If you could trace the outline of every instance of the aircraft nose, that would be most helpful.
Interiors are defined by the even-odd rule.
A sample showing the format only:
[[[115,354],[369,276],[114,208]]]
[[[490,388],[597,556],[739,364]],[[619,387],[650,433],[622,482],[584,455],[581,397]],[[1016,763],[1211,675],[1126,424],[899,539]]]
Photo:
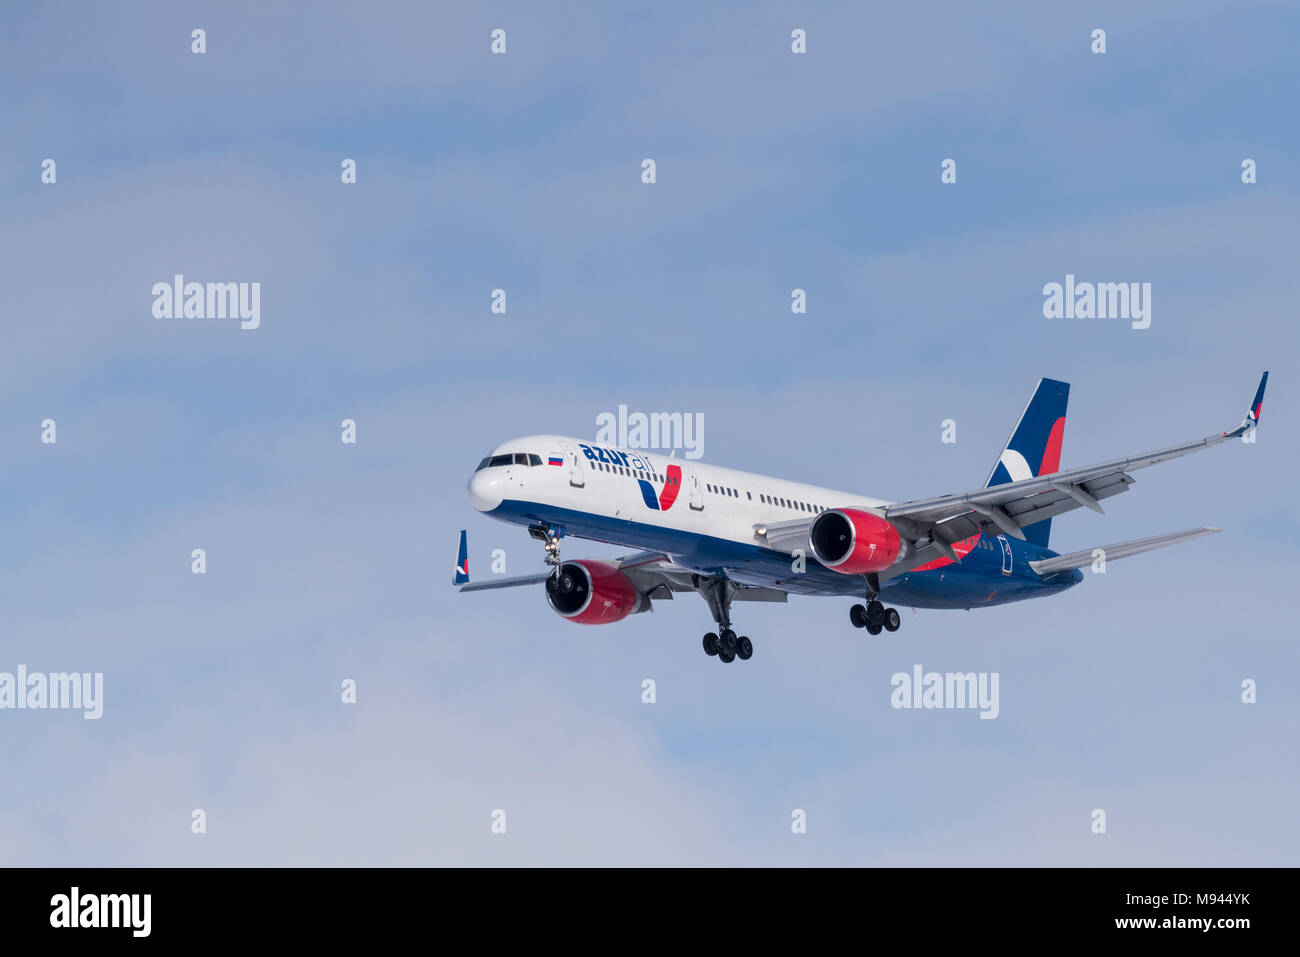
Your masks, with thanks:
[[[498,469],[485,469],[474,473],[467,486],[468,499],[474,508],[483,512],[490,512],[500,505],[504,496],[504,474]]]

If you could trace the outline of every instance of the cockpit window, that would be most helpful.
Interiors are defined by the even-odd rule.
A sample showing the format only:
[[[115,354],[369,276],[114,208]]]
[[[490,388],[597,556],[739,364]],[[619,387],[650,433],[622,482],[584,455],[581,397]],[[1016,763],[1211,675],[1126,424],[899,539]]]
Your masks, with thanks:
[[[485,468],[511,465],[540,466],[544,463],[539,455],[531,453],[507,453],[486,457],[479,463],[476,472]]]

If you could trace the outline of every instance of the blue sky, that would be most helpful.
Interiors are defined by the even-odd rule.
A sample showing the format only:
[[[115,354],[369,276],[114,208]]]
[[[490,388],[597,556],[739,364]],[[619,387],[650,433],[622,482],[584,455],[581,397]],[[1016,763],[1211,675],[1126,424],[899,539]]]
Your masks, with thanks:
[[[1289,864],[1297,856],[1296,653],[1294,257],[1297,248],[1296,11],[1285,3],[1189,4],[768,4],[322,5],[309,15],[248,3],[13,10],[0,34],[3,348],[0,352],[0,619],[5,669],[104,671],[104,717],[0,711],[0,860],[16,864]],[[1139,451],[1235,426],[1263,367],[1273,371],[1259,438],[1140,473],[1130,494],[1054,522],[1053,546],[1066,551],[1208,523],[1224,534],[1119,563],[1051,602],[911,616],[895,638],[870,641],[834,600],[742,608],[756,658],[725,670],[698,650],[708,610],[690,595],[609,628],[576,629],[549,612],[540,591],[458,596],[448,584],[457,530],[468,527],[476,573],[503,547],[513,574],[536,569],[541,551],[520,531],[476,516],[463,497],[468,471],[498,441],[538,431],[594,436],[596,414],[619,407],[705,414],[705,460],[900,500],[980,485],[1036,378],[1073,382],[1063,465]],[[151,286],[180,272],[193,279],[262,282],[261,328],[153,319]],[[1001,716],[892,710],[889,677],[917,663],[938,671],[999,671]],[[1066,276],[1153,283],[1152,325],[1043,319],[1041,288]],[[1089,811],[1106,808],[1111,832],[1090,834]],[[208,575],[189,574],[193,547],[208,550]],[[808,315],[790,314],[792,288],[808,290]],[[508,835],[488,833],[493,808],[508,811]],[[358,444],[338,442],[343,417],[358,421]],[[508,290],[507,316],[488,312],[495,287]],[[808,811],[808,834],[790,834],[791,809]],[[343,678],[358,681],[358,704],[338,702]],[[358,161],[358,184],[338,182],[344,157]],[[1259,681],[1259,703],[1239,703],[1245,677]],[[191,809],[208,812],[208,834],[190,834]],[[505,57],[487,50],[495,27],[508,31]],[[45,417],[58,421],[58,445],[38,441]],[[808,30],[808,54],[789,51],[793,28]],[[958,443],[940,443],[940,421],[957,419]],[[1107,30],[1107,54],[1088,52],[1093,28]],[[658,183],[640,183],[642,158],[657,160]],[[207,30],[207,54],[189,53],[193,28]],[[951,156],[959,181],[941,186],[938,165]],[[44,158],[57,160],[58,184],[39,182]],[[1244,157],[1258,161],[1258,183],[1240,183]],[[657,680],[658,703],[640,703],[644,677]]]

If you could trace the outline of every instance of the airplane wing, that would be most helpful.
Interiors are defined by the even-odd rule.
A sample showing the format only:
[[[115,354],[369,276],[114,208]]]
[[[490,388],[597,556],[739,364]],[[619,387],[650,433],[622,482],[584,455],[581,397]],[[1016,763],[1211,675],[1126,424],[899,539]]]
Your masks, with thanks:
[[[817,516],[808,517],[785,522],[754,526],[755,535],[770,547],[779,551],[792,552],[795,548],[808,548],[810,529]]]
[[[698,591],[695,573],[675,564],[666,553],[651,551],[643,551],[619,557],[613,561],[643,595],[652,600],[672,600],[674,592]],[[544,583],[553,572],[546,571],[527,575],[504,578],[495,578],[480,582],[467,582],[459,584],[459,591],[466,592],[525,586]],[[788,595],[780,589],[733,583],[732,601],[760,601],[785,602]],[[458,568],[467,567],[462,556]]]
[[[1104,546],[1094,549],[1083,550],[1042,560],[1031,560],[1028,564],[1037,574],[1045,576],[1057,572],[1085,567],[1093,564],[1095,551],[1100,550],[1103,554],[1104,560],[1109,561],[1142,553],[1219,532],[1218,528],[1202,527]]]
[[[884,579],[943,556],[958,560],[953,544],[980,533],[1005,534],[1024,539],[1023,527],[1084,506],[1101,513],[1100,501],[1125,491],[1133,484],[1132,472],[1217,445],[1251,431],[1258,424],[1268,373],[1262,375],[1253,401],[1240,425],[1232,430],[1161,449],[976,490],[887,506],[881,511],[915,546],[906,559],[880,574]]]

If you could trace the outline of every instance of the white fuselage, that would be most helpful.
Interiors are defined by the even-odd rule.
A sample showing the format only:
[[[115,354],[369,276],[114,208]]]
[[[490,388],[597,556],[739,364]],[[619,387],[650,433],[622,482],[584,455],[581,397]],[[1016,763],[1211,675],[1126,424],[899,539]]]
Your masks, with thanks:
[[[492,514],[505,503],[530,503],[606,518],[616,530],[619,522],[633,522],[742,543],[757,543],[755,527],[811,519],[825,509],[849,507],[881,508],[889,502],[856,494],[657,454],[606,446],[566,436],[535,435],[503,443],[485,461],[505,455],[537,455],[542,465],[514,464],[482,468],[470,479],[469,498],[478,510]],[[650,508],[641,481],[647,482],[659,507]],[[608,540],[637,548],[641,542],[611,536]],[[559,465],[547,464],[555,457],[562,459]]]

